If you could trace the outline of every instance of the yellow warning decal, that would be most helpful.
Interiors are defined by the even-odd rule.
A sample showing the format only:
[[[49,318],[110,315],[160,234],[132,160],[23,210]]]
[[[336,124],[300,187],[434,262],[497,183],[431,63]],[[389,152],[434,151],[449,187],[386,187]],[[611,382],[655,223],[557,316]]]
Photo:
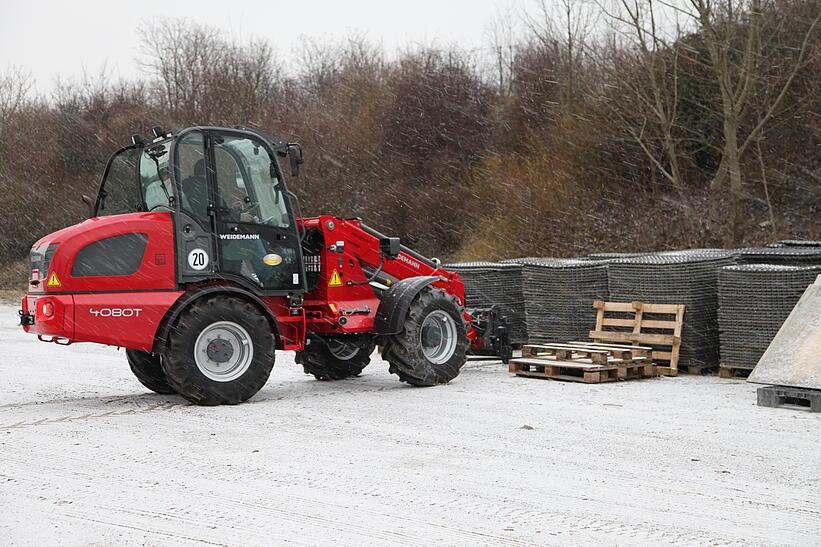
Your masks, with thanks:
[[[61,283],[56,275],[53,271],[49,277],[47,284],[48,287],[60,287]]]
[[[328,287],[338,287],[343,285],[341,277],[338,271],[334,269],[328,283]]]

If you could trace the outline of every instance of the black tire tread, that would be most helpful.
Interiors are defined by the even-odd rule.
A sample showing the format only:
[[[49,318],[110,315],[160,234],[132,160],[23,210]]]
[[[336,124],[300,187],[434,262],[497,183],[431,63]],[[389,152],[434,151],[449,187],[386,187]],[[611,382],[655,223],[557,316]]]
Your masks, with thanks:
[[[169,383],[162,368],[160,357],[145,351],[126,349],[126,357],[131,370],[134,375],[141,384],[153,392],[160,394],[175,394],[176,391]]]
[[[360,346],[359,352],[349,360],[339,360],[330,352],[325,341],[320,337],[314,336],[309,344],[302,350],[296,352],[296,362],[303,365],[304,372],[313,376],[319,381],[335,381],[358,376],[370,362],[370,357],[376,347],[370,335],[366,341],[351,341]]]
[[[397,375],[400,380],[411,385],[423,387],[446,384],[458,375],[466,360],[466,354],[469,343],[467,337],[467,326],[462,313],[462,307],[455,297],[438,288],[426,287],[417,295],[408,312],[402,332],[389,338],[383,348],[383,358],[390,363],[389,371]],[[436,305],[448,311],[456,311],[450,315],[455,319],[460,339],[453,357],[448,363],[433,365],[425,359],[419,347],[419,332],[427,310]]]
[[[183,397],[199,405],[210,406],[241,403],[256,394],[267,382],[274,363],[274,351],[275,343],[269,322],[257,306],[242,298],[217,294],[199,299],[182,312],[169,334],[167,347],[162,361],[165,374],[170,385]],[[229,382],[221,383],[211,381],[201,374],[189,353],[188,342],[192,335],[196,340],[195,326],[201,323],[209,324],[216,321],[228,319],[242,323],[254,341],[254,359],[250,367],[241,378]]]

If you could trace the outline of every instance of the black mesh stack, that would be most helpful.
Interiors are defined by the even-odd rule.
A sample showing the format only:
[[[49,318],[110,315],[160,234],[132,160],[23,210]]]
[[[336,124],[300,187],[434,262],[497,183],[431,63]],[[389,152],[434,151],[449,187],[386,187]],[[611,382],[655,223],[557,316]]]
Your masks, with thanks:
[[[771,246],[792,247],[821,247],[821,241],[805,240],[782,240],[775,244]]]
[[[610,301],[623,302],[639,301],[663,304],[685,304],[685,311],[679,362],[679,366],[702,366],[713,367],[719,365],[719,338],[717,313],[718,303],[718,275],[721,268],[735,263],[735,254],[731,251],[712,249],[674,251],[628,258],[612,261],[608,264]]]
[[[446,270],[458,272],[465,285],[466,308],[485,308],[495,305],[501,305],[509,311],[510,329],[510,338],[512,343],[526,343],[528,338],[524,307],[524,299],[522,289],[522,265],[513,263],[477,262],[466,262],[457,264],[443,265]]]
[[[522,271],[524,303],[529,343],[541,343],[562,342],[588,339],[589,332],[595,328],[596,311],[593,307],[594,300],[608,300],[608,276],[606,264],[594,261],[577,259],[522,258],[511,261],[522,265]]]
[[[602,261],[607,261],[625,258],[628,258],[646,255],[647,253],[639,253],[617,252],[602,252],[600,253],[594,253],[590,254],[585,257],[587,260]]]
[[[785,244],[785,242],[779,242],[785,246],[779,247],[745,248],[738,251],[740,264],[768,264],[802,266],[808,266],[821,265],[821,247],[807,246],[790,246]]]
[[[806,289],[821,272],[821,267],[804,267],[784,265],[749,264],[723,267],[719,277],[719,321],[722,364],[738,367],[754,367]]]

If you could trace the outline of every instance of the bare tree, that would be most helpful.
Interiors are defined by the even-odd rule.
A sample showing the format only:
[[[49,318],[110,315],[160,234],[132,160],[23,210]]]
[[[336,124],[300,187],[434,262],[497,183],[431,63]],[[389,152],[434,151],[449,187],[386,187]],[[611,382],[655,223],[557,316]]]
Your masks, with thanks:
[[[224,45],[219,33],[216,29],[181,19],[144,22],[140,27],[142,57],[139,62],[142,68],[154,79],[163,105],[174,115],[183,119],[190,119],[201,106],[209,71],[221,60]]]
[[[7,124],[9,119],[13,116],[21,109],[25,102],[27,97],[33,86],[33,81],[30,75],[19,67],[12,67],[0,74],[0,134],[2,134],[4,128]]]
[[[525,17],[527,27],[545,48],[557,48],[561,50],[564,61],[563,65],[564,105],[572,111],[577,100],[579,73],[581,66],[585,43],[589,36],[599,13],[592,9],[592,4],[586,0],[538,0],[538,14]]]
[[[762,77],[763,68],[762,57],[763,48],[773,39],[772,35],[762,35],[762,0],[688,0],[692,9],[686,12],[698,26],[698,30],[707,50],[712,77],[720,92],[720,111],[723,141],[720,164],[710,185],[714,196],[712,201],[711,216],[714,222],[718,221],[717,199],[719,193],[726,183],[729,189],[730,209],[730,230],[725,236],[729,244],[740,239],[739,229],[743,215],[743,195],[742,160],[745,154],[759,139],[766,125],[777,112],[799,73],[818,52],[818,44],[815,34],[821,11],[817,13],[803,33],[800,46],[789,67],[784,69],[785,78],[776,84]],[[744,123],[744,116],[754,95],[769,95],[770,99],[747,128]],[[766,7],[773,13],[779,7],[769,2]]]
[[[666,39],[659,27],[657,16],[658,3],[653,0],[618,0],[618,11],[609,10],[599,2],[600,7],[610,20],[612,28],[627,40],[627,47],[612,47],[604,52],[607,58],[602,62],[609,76],[619,88],[626,90],[627,94],[626,100],[608,100],[607,105],[619,120],[626,131],[657,170],[667,180],[677,193],[680,204],[684,205],[688,202],[685,182],[682,175],[680,146],[681,138],[678,126],[678,89],[680,45],[676,42],[680,35],[676,30],[671,41]]]
[[[493,52],[495,72],[498,83],[498,92],[500,96],[509,96],[513,91],[513,77],[517,46],[517,42],[520,40],[518,24],[519,14],[507,6],[497,5],[496,11],[489,27],[490,44]]]

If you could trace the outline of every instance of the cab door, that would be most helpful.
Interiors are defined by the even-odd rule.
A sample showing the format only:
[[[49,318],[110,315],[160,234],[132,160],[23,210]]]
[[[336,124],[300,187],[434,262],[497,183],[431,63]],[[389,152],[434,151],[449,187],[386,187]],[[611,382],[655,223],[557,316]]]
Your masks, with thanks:
[[[177,213],[175,221],[176,227],[177,262],[178,280],[183,283],[213,278],[214,274],[218,269],[216,244],[214,240],[214,228],[212,191],[206,177],[206,136],[201,130],[188,130],[172,145],[173,163],[173,178],[175,182],[176,193],[175,206]]]
[[[213,212],[219,271],[226,278],[235,277],[251,283],[260,293],[274,295],[304,291],[304,273],[298,236],[284,181],[272,150],[262,139],[248,133],[227,131],[209,131],[209,177],[213,182],[214,193]]]

